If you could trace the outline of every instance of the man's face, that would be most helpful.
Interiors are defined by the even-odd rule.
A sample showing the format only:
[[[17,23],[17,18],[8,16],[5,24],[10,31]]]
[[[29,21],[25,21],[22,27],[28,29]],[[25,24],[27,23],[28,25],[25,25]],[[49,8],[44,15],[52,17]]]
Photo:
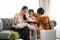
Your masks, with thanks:
[[[36,13],[40,16],[42,14]]]

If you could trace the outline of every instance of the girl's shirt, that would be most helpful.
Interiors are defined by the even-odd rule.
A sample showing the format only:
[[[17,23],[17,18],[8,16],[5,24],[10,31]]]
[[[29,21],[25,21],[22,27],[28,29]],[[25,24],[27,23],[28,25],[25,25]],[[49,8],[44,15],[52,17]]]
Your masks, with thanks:
[[[30,17],[28,15],[27,21],[36,22],[36,18],[34,16]]]
[[[32,17],[28,17],[27,20],[28,21],[32,22],[36,22],[36,19],[33,15]],[[37,28],[37,24],[35,24],[31,23],[32,26],[36,28]]]

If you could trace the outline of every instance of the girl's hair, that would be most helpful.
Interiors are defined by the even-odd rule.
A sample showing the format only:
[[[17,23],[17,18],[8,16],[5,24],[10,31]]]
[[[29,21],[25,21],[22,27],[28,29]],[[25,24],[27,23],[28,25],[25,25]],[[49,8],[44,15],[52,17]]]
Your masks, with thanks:
[[[23,10],[28,9],[28,7],[27,6],[23,6],[22,9]]]
[[[31,13],[29,12],[34,12],[34,10],[33,9],[29,9],[30,10],[27,12]]]

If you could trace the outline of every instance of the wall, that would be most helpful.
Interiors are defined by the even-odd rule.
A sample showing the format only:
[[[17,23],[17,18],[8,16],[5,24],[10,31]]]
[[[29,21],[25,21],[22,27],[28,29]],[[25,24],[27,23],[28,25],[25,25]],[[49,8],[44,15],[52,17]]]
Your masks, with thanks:
[[[60,5],[60,0],[50,0],[50,4],[49,11],[49,16],[51,20],[56,20],[57,22],[57,27],[59,27],[60,25],[60,17],[59,19],[60,15],[60,7],[59,3]]]
[[[39,6],[39,0],[0,0],[0,18],[13,18],[16,13],[19,13],[23,5],[24,7],[25,5],[28,6],[29,10],[31,8],[35,10],[36,13],[36,10]]]
[[[40,7],[44,8],[45,12],[44,11],[44,15],[48,15],[49,9],[49,1],[51,0],[39,0],[39,7]]]
[[[56,31],[56,35],[59,39],[60,37],[60,0],[50,0],[49,12],[49,16],[51,20],[56,20],[57,24],[55,28],[54,28]]]

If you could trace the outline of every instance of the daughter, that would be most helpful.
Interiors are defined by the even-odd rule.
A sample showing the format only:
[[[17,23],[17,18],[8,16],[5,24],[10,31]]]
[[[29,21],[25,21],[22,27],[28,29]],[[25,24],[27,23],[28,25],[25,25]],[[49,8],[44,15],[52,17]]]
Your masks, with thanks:
[[[27,18],[27,23],[31,24],[33,27],[37,28],[37,24],[36,19],[33,15],[34,14],[34,10],[32,9],[30,9],[29,12],[29,16]]]
[[[27,18],[27,23],[29,23],[31,25],[33,25],[31,26],[37,29],[38,28],[37,25],[36,18],[32,15],[34,14],[34,10],[32,9],[30,9],[29,12],[29,16]],[[35,36],[36,35],[35,32],[36,31],[30,30],[30,40],[31,38],[31,36]],[[37,39],[33,39],[32,37],[32,40],[36,40]]]

